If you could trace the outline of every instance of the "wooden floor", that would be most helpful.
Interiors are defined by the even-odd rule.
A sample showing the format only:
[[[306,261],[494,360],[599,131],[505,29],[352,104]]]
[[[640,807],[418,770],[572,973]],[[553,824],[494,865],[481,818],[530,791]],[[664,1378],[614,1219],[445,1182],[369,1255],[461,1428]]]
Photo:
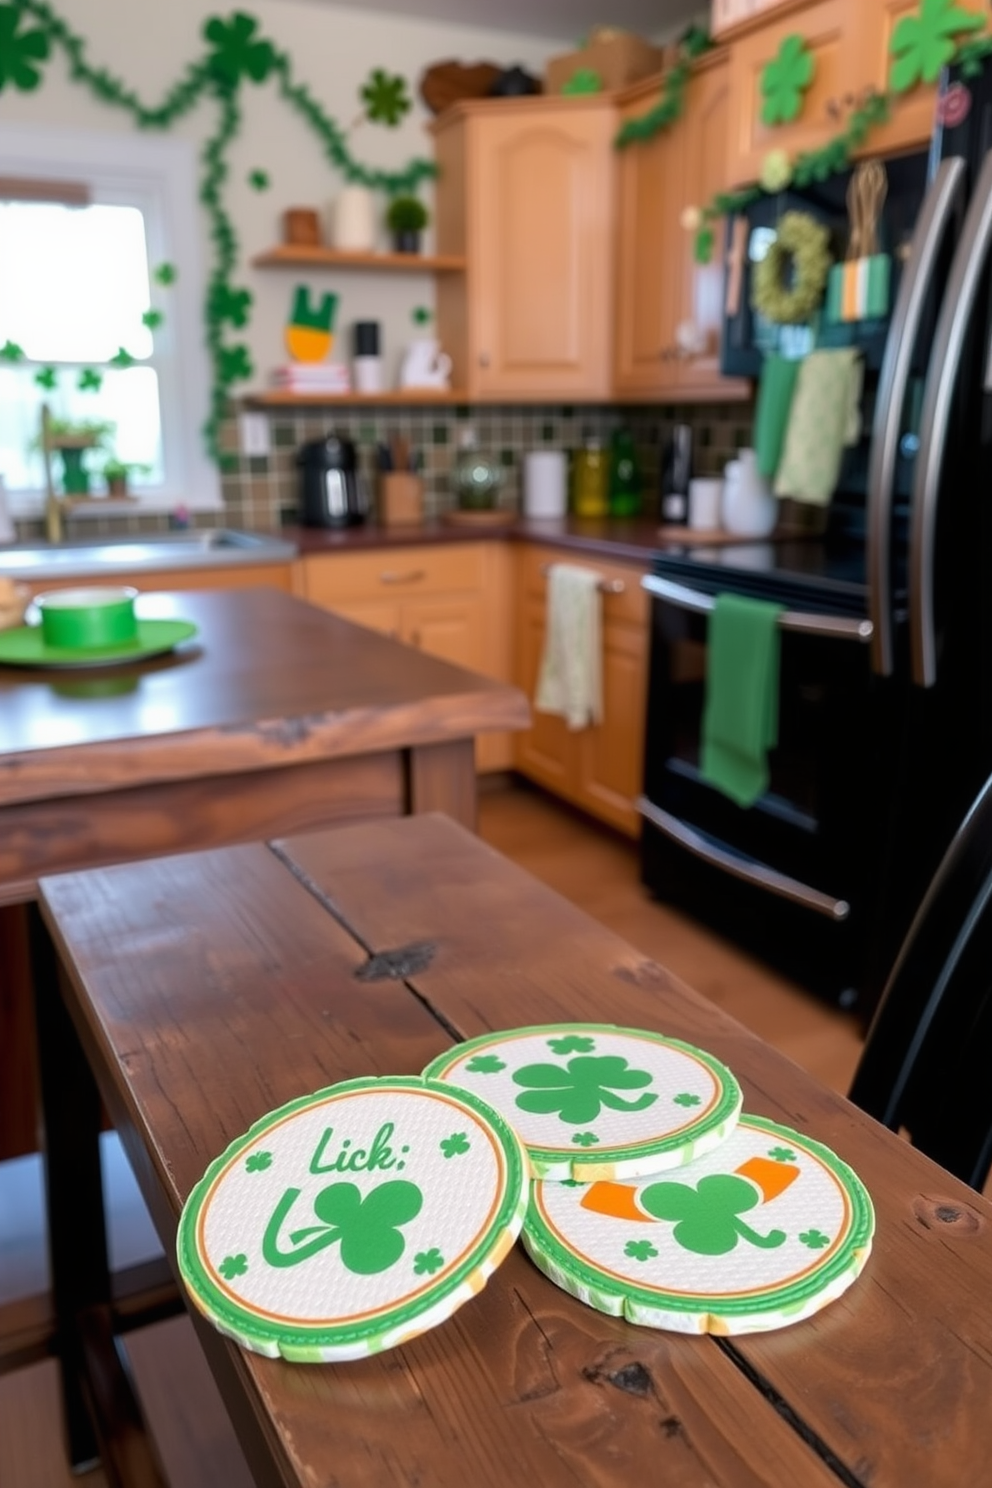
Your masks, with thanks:
[[[860,1036],[853,1018],[827,1006],[685,917],[652,900],[639,883],[636,847],[530,788],[497,782],[485,788],[480,804],[480,834],[493,846],[665,966],[826,1083],[843,1092],[848,1087],[859,1052]],[[180,1317],[128,1338],[128,1357],[172,1488],[250,1488],[251,1480],[188,1321]],[[106,1481],[99,1469],[73,1478],[66,1468],[60,1439],[55,1364],[49,1361],[0,1377],[0,1488],[105,1488]]]

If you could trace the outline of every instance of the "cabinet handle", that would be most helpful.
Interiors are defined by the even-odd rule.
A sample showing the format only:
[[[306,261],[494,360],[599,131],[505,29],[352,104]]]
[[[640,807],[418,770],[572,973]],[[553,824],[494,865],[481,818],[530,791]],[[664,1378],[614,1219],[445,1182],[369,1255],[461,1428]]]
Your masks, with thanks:
[[[398,572],[386,571],[380,574],[380,582],[384,584],[396,584],[413,583],[423,580],[427,573],[423,570],[412,570],[407,572]]]

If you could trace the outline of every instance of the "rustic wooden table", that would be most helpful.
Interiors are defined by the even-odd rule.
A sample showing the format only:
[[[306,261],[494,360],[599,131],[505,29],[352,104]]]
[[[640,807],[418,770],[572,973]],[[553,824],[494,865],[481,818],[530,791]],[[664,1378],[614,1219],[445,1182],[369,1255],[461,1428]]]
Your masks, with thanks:
[[[56,1264],[65,1315],[67,1359],[81,1368],[110,1330],[98,1189],[72,1180],[95,1169],[96,1083],[115,1120],[166,1249],[172,1251],[181,1204],[211,1159],[262,1114],[296,1096],[360,1074],[415,1073],[455,1039],[534,1021],[605,1019],[685,1037],[722,1057],[742,1080],[746,1110],[783,1121],[827,1143],[861,1174],[877,1206],[876,1244],[863,1276],[841,1299],[801,1325],[740,1339],[692,1338],[634,1327],[591,1310],[552,1286],[517,1247],[480,1294],[442,1326],[395,1351],[340,1366],[300,1367],[246,1353],[193,1316],[259,1485],[586,1485],[597,1488],[652,1482],[683,1488],[937,1487],[988,1481],[992,1368],[992,1207],[618,939],[445,819],[425,815],[43,880],[41,912],[52,938],[42,1006],[50,1158],[62,1206],[52,1217]],[[140,1484],[158,1482],[142,1451],[132,1407],[98,1376],[97,1389],[120,1425],[101,1445]]]

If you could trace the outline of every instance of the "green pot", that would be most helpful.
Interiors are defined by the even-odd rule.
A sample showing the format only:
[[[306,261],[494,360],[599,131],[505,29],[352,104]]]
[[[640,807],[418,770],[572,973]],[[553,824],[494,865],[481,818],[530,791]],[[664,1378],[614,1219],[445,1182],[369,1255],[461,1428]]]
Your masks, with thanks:
[[[89,495],[89,473],[83,463],[84,448],[61,448],[59,452],[63,463],[63,484],[65,493],[72,495]]]

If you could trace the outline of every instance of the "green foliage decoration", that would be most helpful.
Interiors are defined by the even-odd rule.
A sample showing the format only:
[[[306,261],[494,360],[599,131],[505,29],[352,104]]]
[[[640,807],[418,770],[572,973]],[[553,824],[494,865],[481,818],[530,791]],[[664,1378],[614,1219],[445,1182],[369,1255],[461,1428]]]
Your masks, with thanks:
[[[138,128],[168,130],[204,99],[216,106],[218,119],[202,148],[199,199],[207,215],[212,251],[205,308],[206,340],[214,374],[204,434],[210,454],[223,469],[226,460],[219,448],[219,431],[232,384],[253,376],[248,347],[227,341],[228,327],[243,328],[249,321],[251,295],[232,284],[239,248],[225,198],[229,151],[243,121],[239,101],[245,84],[273,83],[284,101],[317,137],[328,161],[348,181],[389,194],[413,193],[422,182],[437,175],[433,161],[416,158],[396,172],[366,166],[352,155],[346,134],[296,74],[290,57],[261,32],[259,20],[243,11],[207,18],[201,30],[206,50],[186,67],[157,104],[149,105],[119,77],[90,61],[85,41],[46,0],[10,0],[0,6],[0,92],[7,83],[22,90],[36,89],[42,77],[37,65],[61,52],[71,79],[108,106],[124,110]],[[367,116],[395,123],[411,107],[403,80],[383,75],[390,88],[376,94]],[[176,281],[175,266],[164,262],[153,271],[153,281],[166,288]],[[252,171],[248,182],[258,191],[269,185],[265,171]],[[123,347],[109,363],[120,368],[133,365],[133,360]]]
[[[563,94],[576,96],[593,95],[603,91],[603,83],[601,75],[593,68],[578,68],[564,84],[561,90]]]
[[[761,115],[762,122],[769,127],[794,121],[801,112],[804,93],[812,83],[815,72],[815,61],[801,36],[794,33],[784,38],[775,58],[768,63],[762,71],[760,83],[763,100]]]
[[[388,127],[397,127],[412,106],[405,79],[399,75],[390,75],[380,68],[375,68],[360,91],[360,96],[366,107],[366,116],[371,122],[383,124]]]
[[[702,27],[690,27],[684,34],[679,44],[679,60],[665,77],[661,97],[656,105],[641,117],[627,121],[620,130],[615,142],[620,149],[632,143],[645,141],[673,125],[682,116],[685,106],[685,94],[693,62],[713,47],[712,39]]]
[[[896,26],[891,39],[890,50],[893,59],[889,79],[892,91],[902,93],[922,82],[931,84],[936,82],[942,69],[954,59],[957,51],[957,37],[965,33],[984,29],[985,17],[965,10],[950,0],[922,0],[917,15],[904,16]]]
[[[417,197],[406,195],[400,195],[393,198],[386,212],[386,224],[391,233],[419,232],[428,224],[428,210]]]
[[[777,324],[798,324],[808,322],[822,301],[831,262],[828,230],[809,213],[790,210],[781,217],[776,238],[754,270],[752,297],[753,305],[767,320]]]

